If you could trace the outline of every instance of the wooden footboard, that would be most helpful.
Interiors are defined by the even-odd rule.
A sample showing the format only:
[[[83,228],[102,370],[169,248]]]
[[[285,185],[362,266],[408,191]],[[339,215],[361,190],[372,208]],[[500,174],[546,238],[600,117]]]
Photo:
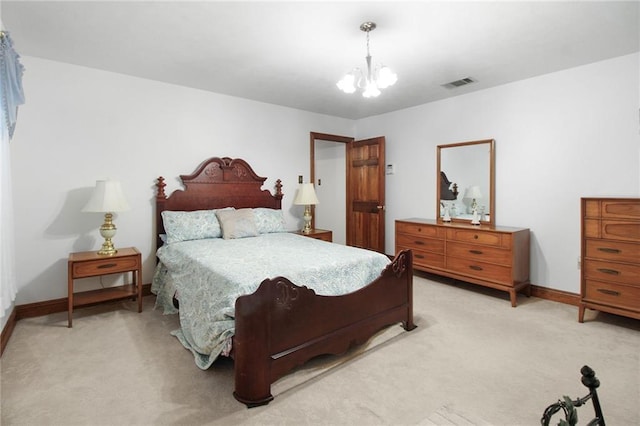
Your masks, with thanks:
[[[234,398],[250,407],[267,404],[272,400],[271,384],[291,370],[319,355],[345,353],[351,346],[363,344],[385,326],[401,322],[406,331],[414,330],[412,287],[413,279],[411,251],[401,251],[374,282],[357,291],[343,296],[321,296],[306,287],[300,287],[282,277],[264,280],[254,294],[242,296],[236,300],[235,311],[234,361],[235,379]]]

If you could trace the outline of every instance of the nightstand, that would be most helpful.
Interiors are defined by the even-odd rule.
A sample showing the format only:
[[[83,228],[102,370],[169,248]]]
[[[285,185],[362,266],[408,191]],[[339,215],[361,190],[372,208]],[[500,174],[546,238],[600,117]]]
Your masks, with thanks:
[[[141,254],[135,247],[117,249],[117,253],[111,256],[98,255],[96,251],[70,253],[68,261],[68,328],[72,327],[73,308],[102,302],[129,298],[138,299],[138,312],[142,312],[142,271]],[[124,285],[74,293],[74,280],[84,278],[101,276],[119,273],[127,273],[132,272],[132,283]]]
[[[332,231],[328,230],[318,229],[313,229],[307,234],[304,233],[300,230],[294,232],[294,233],[308,237],[312,238],[317,239],[323,240],[328,242],[332,242]]]

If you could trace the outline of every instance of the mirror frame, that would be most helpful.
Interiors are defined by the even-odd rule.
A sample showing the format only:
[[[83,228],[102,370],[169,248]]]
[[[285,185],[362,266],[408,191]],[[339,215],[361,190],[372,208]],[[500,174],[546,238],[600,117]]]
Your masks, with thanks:
[[[440,207],[441,197],[440,187],[441,165],[441,149],[455,148],[473,145],[487,144],[489,148],[489,220],[482,220],[481,224],[487,224],[491,226],[495,226],[495,218],[496,214],[495,207],[495,140],[492,139],[481,140],[440,145],[437,146],[437,159],[436,182],[436,218],[439,223],[444,223],[442,220]],[[452,218],[452,222],[463,223],[470,223],[469,219]]]

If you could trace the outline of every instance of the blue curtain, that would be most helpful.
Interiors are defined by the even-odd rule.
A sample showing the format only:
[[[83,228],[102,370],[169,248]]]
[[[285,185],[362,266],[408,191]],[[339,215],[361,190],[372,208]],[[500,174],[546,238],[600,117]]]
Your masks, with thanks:
[[[19,55],[14,51],[11,38],[7,32],[0,31],[0,318],[4,317],[13,306],[17,292],[14,255],[15,250],[10,157],[9,141],[13,135],[17,118],[17,107],[25,102],[22,86],[22,81],[23,68],[19,61]]]
[[[25,102],[22,84],[22,77],[24,69],[19,60],[19,55],[15,52],[11,38],[8,32],[2,31],[0,34],[0,97],[4,121],[3,125],[8,131],[9,138],[13,137],[17,116],[18,106]]]

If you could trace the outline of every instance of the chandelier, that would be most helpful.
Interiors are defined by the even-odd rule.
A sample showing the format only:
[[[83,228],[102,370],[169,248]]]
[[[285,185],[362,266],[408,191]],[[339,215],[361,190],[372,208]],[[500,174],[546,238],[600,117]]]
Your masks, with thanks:
[[[348,73],[337,83],[337,87],[344,92],[350,94],[355,92],[357,88],[362,89],[364,98],[376,97],[380,95],[380,89],[384,89],[394,84],[397,80],[397,75],[390,69],[383,65],[377,65],[372,70],[372,59],[369,48],[369,33],[376,28],[375,22],[365,22],[360,25],[360,30],[366,33],[366,44],[367,48],[366,65],[366,72],[361,69],[356,67]]]

